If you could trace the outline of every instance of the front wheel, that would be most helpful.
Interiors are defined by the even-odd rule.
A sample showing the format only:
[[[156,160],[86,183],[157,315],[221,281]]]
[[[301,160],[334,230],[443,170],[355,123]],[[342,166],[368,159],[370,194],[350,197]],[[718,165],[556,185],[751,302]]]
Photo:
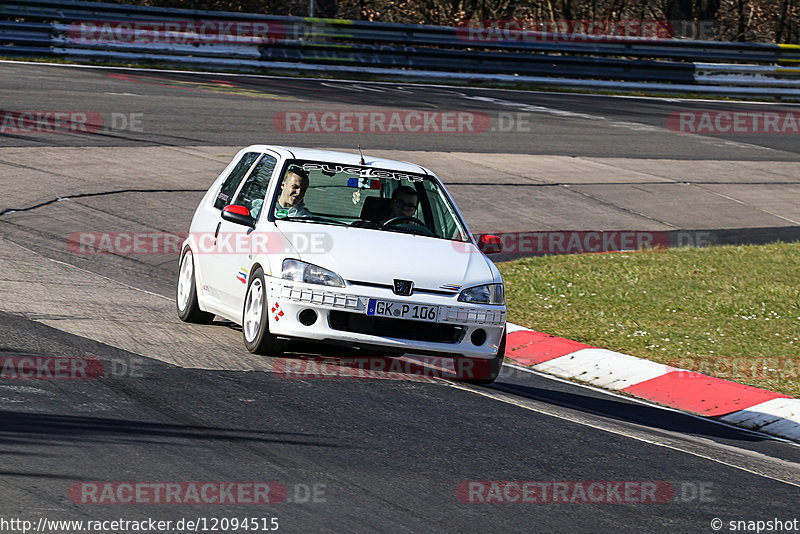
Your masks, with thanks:
[[[202,311],[199,307],[196,286],[196,280],[193,259],[193,254],[190,248],[186,247],[181,260],[177,285],[176,288],[176,303],[178,315],[181,320],[185,322],[206,324],[212,322],[214,315],[208,312]]]
[[[259,266],[250,277],[247,289],[243,308],[242,327],[244,342],[246,347],[251,353],[275,355],[283,352],[287,342],[279,339],[270,333],[269,328],[267,310],[269,306],[267,293],[263,270]]]
[[[465,382],[481,385],[485,385],[493,383],[498,377],[502,369],[505,354],[506,340],[506,333],[504,329],[495,357],[489,359],[471,358],[461,357],[455,358],[456,370],[459,379]]]

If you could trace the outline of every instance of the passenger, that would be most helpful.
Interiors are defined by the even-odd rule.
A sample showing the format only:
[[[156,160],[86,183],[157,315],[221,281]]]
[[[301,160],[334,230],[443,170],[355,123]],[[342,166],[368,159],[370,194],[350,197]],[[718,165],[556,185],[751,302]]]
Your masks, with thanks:
[[[307,210],[303,202],[304,196],[309,185],[309,178],[307,172],[297,167],[292,167],[287,172],[281,185],[281,192],[276,204],[275,213],[277,217],[309,217],[314,215]]]

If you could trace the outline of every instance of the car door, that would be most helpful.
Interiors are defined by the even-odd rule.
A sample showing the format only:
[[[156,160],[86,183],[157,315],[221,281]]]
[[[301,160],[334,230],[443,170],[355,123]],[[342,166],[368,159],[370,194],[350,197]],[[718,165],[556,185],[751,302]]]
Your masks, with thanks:
[[[270,236],[258,233],[251,228],[225,220],[221,220],[218,237],[219,254],[216,260],[220,269],[215,276],[220,297],[224,305],[241,312],[254,255],[260,250],[266,250]],[[266,153],[258,161],[241,185],[232,204],[244,206],[248,208],[255,219],[266,216],[269,185],[278,163],[278,158],[274,155]]]
[[[222,208],[231,203],[244,180],[249,174],[262,154],[256,151],[243,153],[219,186],[218,191],[201,204],[192,224],[192,235],[195,245],[195,264],[198,275],[197,290],[215,307],[223,301],[217,281],[221,260],[216,252],[217,248],[217,238],[223,222],[221,216]]]

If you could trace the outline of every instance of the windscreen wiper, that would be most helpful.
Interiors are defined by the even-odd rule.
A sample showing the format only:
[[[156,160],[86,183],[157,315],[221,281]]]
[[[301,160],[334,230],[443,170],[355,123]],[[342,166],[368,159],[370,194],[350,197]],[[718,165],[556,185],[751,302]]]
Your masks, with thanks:
[[[344,225],[346,224],[339,221],[317,216],[291,216],[279,217],[275,220],[306,221],[320,222],[322,223],[340,225]]]

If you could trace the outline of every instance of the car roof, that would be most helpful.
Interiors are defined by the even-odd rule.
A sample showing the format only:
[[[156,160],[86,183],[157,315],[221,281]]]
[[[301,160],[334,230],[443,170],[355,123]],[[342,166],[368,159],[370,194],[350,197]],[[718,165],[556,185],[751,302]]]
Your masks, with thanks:
[[[350,153],[318,149],[272,145],[252,145],[244,149],[244,151],[260,151],[271,150],[279,153],[286,158],[339,163],[347,165],[361,165],[361,156],[357,153]],[[407,162],[375,157],[364,154],[365,165],[378,168],[423,174],[435,176],[433,172],[422,166]]]

